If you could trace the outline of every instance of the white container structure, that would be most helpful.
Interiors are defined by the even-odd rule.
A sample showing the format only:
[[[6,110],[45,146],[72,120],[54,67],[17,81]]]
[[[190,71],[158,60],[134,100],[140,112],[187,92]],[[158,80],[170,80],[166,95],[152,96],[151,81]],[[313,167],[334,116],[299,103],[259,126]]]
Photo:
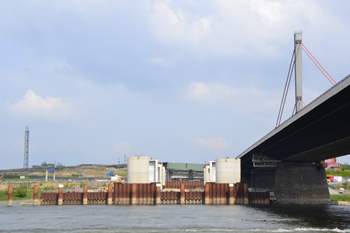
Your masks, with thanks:
[[[162,185],[163,186],[165,185],[165,181],[166,177],[165,168],[162,163],[159,162],[159,160],[155,160],[151,159],[150,161],[149,159],[149,182],[160,182]]]
[[[205,165],[204,170],[204,185],[207,182],[216,182],[216,162],[214,161],[209,161],[208,164]]]
[[[216,183],[236,183],[241,181],[241,163],[240,159],[235,159],[226,158],[222,159],[216,159]]]
[[[149,157],[135,156],[133,157],[128,157],[127,175],[127,179],[128,183],[149,183]]]

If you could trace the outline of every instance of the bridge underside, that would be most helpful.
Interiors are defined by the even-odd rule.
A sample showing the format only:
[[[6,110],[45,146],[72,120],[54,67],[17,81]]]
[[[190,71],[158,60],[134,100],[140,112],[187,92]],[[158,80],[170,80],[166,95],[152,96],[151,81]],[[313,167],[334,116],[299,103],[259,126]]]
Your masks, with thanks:
[[[350,154],[350,75],[346,78],[322,95],[299,112],[260,140],[240,155],[241,161],[242,177],[250,178],[250,173],[253,169],[252,158],[253,154],[262,154],[285,163],[308,163],[317,162],[326,159]]]

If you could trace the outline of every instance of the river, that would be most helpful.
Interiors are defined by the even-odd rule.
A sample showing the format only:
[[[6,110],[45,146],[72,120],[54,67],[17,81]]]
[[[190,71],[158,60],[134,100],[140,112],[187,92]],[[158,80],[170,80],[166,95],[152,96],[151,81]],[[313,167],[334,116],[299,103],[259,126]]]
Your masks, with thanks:
[[[84,206],[77,205],[73,206],[19,206],[18,202],[11,207],[7,207],[5,203],[0,203],[0,232],[140,232],[144,233],[151,232],[350,232],[350,207],[340,206],[272,205],[264,206],[242,205],[223,206],[189,205],[129,206],[119,206],[115,205],[109,206],[94,205]]]

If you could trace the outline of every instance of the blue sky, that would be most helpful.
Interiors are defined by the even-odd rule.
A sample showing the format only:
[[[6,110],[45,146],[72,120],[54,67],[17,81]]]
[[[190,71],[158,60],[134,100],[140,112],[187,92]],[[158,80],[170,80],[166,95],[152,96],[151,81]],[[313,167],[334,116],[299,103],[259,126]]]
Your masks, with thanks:
[[[274,128],[293,47],[293,35],[296,30],[303,30],[303,42],[337,82],[350,73],[348,56],[350,52],[349,41],[350,36],[349,1],[283,1],[261,0],[229,1],[122,1],[115,0],[84,1],[0,1],[0,169],[19,168],[23,166],[24,129],[27,124],[30,129],[29,165],[39,164],[43,161],[61,161],[68,166],[86,163],[115,164],[126,152],[127,156],[141,155],[156,158],[162,161],[198,163],[223,157],[235,157],[261,137]],[[304,53],[303,60],[303,91],[305,103],[309,102],[332,86]],[[293,109],[294,87],[292,82],[284,118],[289,117]],[[337,159],[341,162],[350,162],[347,156]]]

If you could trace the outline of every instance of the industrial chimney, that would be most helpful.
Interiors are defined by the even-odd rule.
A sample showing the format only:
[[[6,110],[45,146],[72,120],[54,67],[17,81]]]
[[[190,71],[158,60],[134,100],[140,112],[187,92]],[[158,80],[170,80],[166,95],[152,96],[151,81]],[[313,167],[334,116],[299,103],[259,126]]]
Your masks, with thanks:
[[[28,164],[29,164],[28,160],[29,161],[28,155],[29,149],[29,126],[26,126],[25,128],[25,132],[24,149],[24,163],[23,167],[24,169],[28,169],[29,168]]]

